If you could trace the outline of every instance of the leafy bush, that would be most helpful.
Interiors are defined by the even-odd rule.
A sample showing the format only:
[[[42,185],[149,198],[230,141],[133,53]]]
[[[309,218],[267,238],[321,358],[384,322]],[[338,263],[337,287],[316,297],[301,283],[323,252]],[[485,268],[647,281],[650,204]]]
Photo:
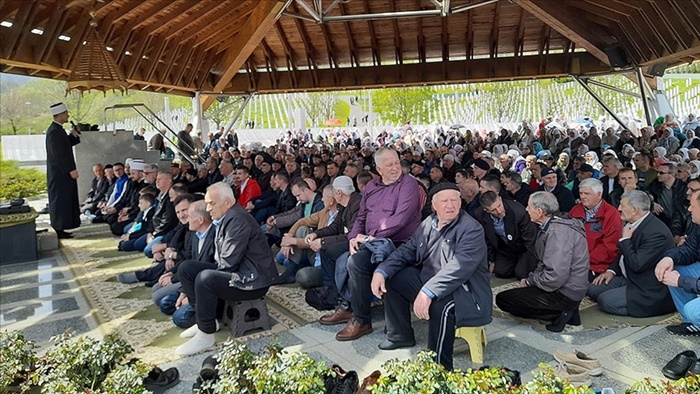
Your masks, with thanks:
[[[0,388],[6,387],[14,383],[26,380],[27,376],[35,366],[36,358],[34,351],[36,347],[34,343],[25,339],[23,334],[18,331],[9,332],[1,330],[0,335],[0,366]]]
[[[206,382],[202,387],[203,392],[212,393],[288,394],[311,393],[325,393],[324,379],[331,374],[331,370],[322,362],[317,362],[305,353],[287,354],[278,343],[269,344],[261,355],[256,355],[244,345],[229,339],[216,357],[219,362],[217,367],[219,380]]]
[[[700,393],[700,376],[691,376],[689,377],[680,379],[676,381],[667,381],[655,382],[648,378],[634,384],[625,392],[628,394],[695,394]]]
[[[14,161],[8,161],[0,160],[0,201],[7,201],[19,197],[29,197],[39,195],[46,192],[47,184],[46,179],[46,175],[35,169],[31,168],[21,168],[17,167]]]

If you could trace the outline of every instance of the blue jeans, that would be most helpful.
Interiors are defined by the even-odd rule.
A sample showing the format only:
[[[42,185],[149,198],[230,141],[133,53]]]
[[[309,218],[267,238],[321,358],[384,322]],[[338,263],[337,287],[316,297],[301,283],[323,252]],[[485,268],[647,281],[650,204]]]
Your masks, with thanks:
[[[669,289],[675,305],[681,315],[684,322],[700,325],[700,299],[697,294],[690,293],[679,287],[669,287]],[[700,261],[687,266],[674,265],[674,269],[678,271],[683,276],[693,277],[695,278],[700,277]]]
[[[158,237],[154,237],[152,241],[146,245],[144,249],[144,253],[147,257],[152,258],[153,258],[153,256],[152,247],[156,244],[161,242],[164,237],[162,236],[156,236]],[[144,235],[145,238],[148,235]]]
[[[176,310],[173,314],[173,323],[178,327],[186,329],[194,325],[197,321],[196,322],[195,310],[188,303],[187,305],[183,306]]]
[[[159,302],[159,305],[161,312],[169,316],[174,314],[177,310],[175,305],[180,294],[179,291],[175,293],[169,294],[161,298]]]

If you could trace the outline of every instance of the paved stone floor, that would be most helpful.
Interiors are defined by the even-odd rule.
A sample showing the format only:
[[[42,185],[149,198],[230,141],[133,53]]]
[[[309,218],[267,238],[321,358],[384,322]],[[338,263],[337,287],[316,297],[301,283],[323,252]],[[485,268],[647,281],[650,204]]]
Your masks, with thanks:
[[[700,343],[695,339],[670,336],[662,326],[636,327],[569,332],[558,334],[550,333],[517,320],[497,318],[486,328],[488,343],[484,351],[486,364],[501,365],[522,371],[526,380],[532,377],[531,372],[540,362],[554,362],[550,353],[557,349],[579,349],[600,358],[605,370],[603,376],[592,379],[595,387],[612,387],[620,394],[631,383],[647,376],[661,378],[660,368],[679,352],[687,349],[700,350]],[[60,251],[55,251],[34,262],[0,267],[0,325],[3,329],[24,331],[26,336],[44,347],[51,337],[69,328],[80,334],[101,335],[89,306],[74,282],[72,273]],[[384,352],[376,348],[383,339],[383,312],[378,308],[374,312],[374,333],[356,341],[343,343],[335,341],[334,335],[341,327],[329,327],[314,323],[283,333],[277,338],[288,351],[305,351],[315,358],[356,370],[364,378],[388,359],[412,357],[419,350],[426,347],[427,327],[426,322],[415,322],[417,342],[416,348]],[[182,382],[168,392],[177,393],[190,393],[201,362],[207,354],[201,354],[171,362],[163,367],[177,366],[181,372]],[[471,363],[466,344],[458,339],[455,366],[461,368],[480,366]],[[260,349],[272,339],[258,339],[247,343],[254,350]]]

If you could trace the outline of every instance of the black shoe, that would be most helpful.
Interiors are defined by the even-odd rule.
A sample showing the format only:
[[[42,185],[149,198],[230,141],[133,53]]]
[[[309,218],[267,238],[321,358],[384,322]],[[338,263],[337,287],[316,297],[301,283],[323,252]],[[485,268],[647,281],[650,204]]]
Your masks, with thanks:
[[[415,346],[415,340],[407,341],[403,341],[393,342],[389,340],[385,340],[378,345],[379,349],[384,350],[392,350],[404,348],[410,348]]]
[[[697,363],[697,358],[695,352],[688,350],[677,355],[662,368],[662,372],[664,376],[670,379],[675,380],[685,377],[691,366]]]
[[[690,377],[692,373],[693,374],[699,377],[700,377],[700,360],[697,360],[694,364],[690,366],[690,367],[686,373],[686,377]]]
[[[569,325],[576,326],[580,326],[581,324],[581,319],[579,309],[576,309],[572,315],[571,318],[567,324]]]
[[[38,214],[49,214],[49,207],[47,203],[46,207],[39,211]]]
[[[70,239],[75,237],[72,235],[74,234],[63,231],[56,231],[57,237],[59,239]]]
[[[555,332],[561,332],[569,322],[574,314],[575,311],[563,311],[559,317],[555,319],[552,323],[545,326],[548,331]],[[579,318],[579,325],[580,323],[580,316]]]
[[[672,335],[685,336],[700,336],[700,326],[689,323],[680,323],[682,324],[666,326],[666,328]]]

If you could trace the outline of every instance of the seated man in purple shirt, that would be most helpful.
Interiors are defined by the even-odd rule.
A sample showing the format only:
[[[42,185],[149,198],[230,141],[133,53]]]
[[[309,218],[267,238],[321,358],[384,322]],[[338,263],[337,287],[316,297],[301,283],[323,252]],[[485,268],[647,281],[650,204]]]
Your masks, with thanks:
[[[352,229],[348,234],[350,255],[347,262],[349,277],[349,285],[352,295],[351,305],[352,313],[339,307],[334,313],[320,318],[323,324],[338,324],[347,322],[347,326],[336,335],[336,339],[340,341],[353,340],[372,332],[370,308],[372,296],[370,285],[375,266],[371,260],[373,252],[361,245],[376,238],[392,240],[396,247],[408,240],[421,222],[421,211],[426,199],[424,192],[412,177],[402,174],[398,153],[394,149],[385,147],[378,150],[374,156],[377,170],[382,178],[370,181],[365,189],[358,214]]]

